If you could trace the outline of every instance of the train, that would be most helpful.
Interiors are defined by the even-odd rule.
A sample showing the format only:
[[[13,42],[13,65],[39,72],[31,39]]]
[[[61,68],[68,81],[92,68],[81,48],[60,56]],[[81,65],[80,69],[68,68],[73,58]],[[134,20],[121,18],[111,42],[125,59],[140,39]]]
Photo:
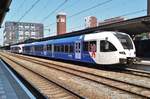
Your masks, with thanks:
[[[15,53],[19,53],[21,54],[45,57],[50,58],[74,61],[79,62],[89,63],[96,64],[104,65],[123,64],[127,64],[136,62],[136,52],[134,43],[132,39],[128,34],[120,32],[112,31],[103,31],[99,32],[91,33],[87,34],[83,34],[75,36],[65,37],[61,38],[51,39],[45,41],[35,42],[24,44],[20,44],[12,45],[10,48],[11,52]]]

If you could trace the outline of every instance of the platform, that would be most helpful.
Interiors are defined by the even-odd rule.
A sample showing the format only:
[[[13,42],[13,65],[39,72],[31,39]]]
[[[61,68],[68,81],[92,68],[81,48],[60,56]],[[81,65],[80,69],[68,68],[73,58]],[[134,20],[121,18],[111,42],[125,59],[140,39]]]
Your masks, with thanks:
[[[35,99],[35,98],[25,86],[21,82],[10,70],[1,59],[0,62],[0,99]]]
[[[141,62],[138,62],[138,64],[145,65],[150,65],[150,58],[141,58]]]

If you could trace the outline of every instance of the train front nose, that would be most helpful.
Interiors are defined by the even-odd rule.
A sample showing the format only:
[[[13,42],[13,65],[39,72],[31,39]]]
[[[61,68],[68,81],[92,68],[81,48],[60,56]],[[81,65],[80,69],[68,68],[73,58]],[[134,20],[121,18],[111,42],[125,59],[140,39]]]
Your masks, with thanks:
[[[126,53],[127,61],[128,64],[132,64],[136,62],[137,61],[136,57],[135,50],[126,50],[125,53]]]
[[[126,56],[127,57],[132,57],[130,58],[135,57],[136,57],[135,51],[133,50],[125,50]]]

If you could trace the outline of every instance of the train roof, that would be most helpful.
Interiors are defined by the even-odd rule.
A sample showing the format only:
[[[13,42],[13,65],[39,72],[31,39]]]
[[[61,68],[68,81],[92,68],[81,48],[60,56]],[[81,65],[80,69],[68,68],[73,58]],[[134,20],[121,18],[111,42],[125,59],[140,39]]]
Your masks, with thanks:
[[[69,37],[71,37],[83,35],[93,33],[102,32],[100,31],[95,31],[94,27],[93,29],[89,28],[84,30],[75,31],[68,33],[60,35],[53,36],[39,39],[29,39],[23,42],[15,44],[13,45],[23,44],[36,42],[45,41],[56,39],[64,38]],[[86,31],[85,32],[85,30],[86,30]]]
[[[36,42],[25,44],[25,46],[36,45],[45,45],[51,43],[51,44],[54,43],[56,44],[61,42],[62,43],[73,42],[77,40],[82,39],[83,36],[76,36],[74,37],[64,38],[52,40],[44,41],[40,42]]]
[[[25,46],[30,46],[30,44],[35,45],[45,44],[52,43],[61,43],[59,42],[64,43],[65,43],[69,41],[69,42],[73,42],[77,40],[82,39],[83,35],[88,36],[89,39],[92,35],[93,38],[97,38],[97,36],[101,36],[96,34],[100,34],[98,33],[102,34],[100,33],[104,34],[102,33],[106,34],[103,36],[109,36],[107,35],[114,33],[112,34],[117,33],[122,33],[122,32],[108,31],[102,31],[104,32],[100,31],[102,32],[88,33],[85,35],[86,34],[73,36],[68,36],[68,38],[64,38],[63,36],[63,38],[59,38],[58,40],[57,36],[55,39],[55,35],[53,40],[53,37],[50,37],[52,38],[44,41],[43,40],[41,41],[30,42],[25,44]]]
[[[84,36],[81,36],[82,37],[80,38],[80,36],[75,36],[75,37],[64,38],[52,40],[54,41],[51,43],[61,43],[59,42],[64,43],[65,43],[69,41],[69,42],[73,42],[79,40],[80,39]]]

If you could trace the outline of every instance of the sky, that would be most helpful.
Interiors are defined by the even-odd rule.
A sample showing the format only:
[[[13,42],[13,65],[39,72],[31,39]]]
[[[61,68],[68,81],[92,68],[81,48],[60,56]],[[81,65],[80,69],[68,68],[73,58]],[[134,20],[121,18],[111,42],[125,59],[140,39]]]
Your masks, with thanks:
[[[65,12],[67,16],[67,32],[74,30],[77,30],[85,28],[85,23],[84,18],[88,16],[96,16],[99,22],[100,21],[119,16],[125,17],[125,19],[129,19],[137,17],[144,16],[148,13],[146,12],[147,6],[147,0],[12,0],[12,2],[10,6],[10,10],[7,14],[3,22],[2,27],[4,27],[4,23],[7,21],[26,22],[43,23],[44,25],[44,35],[45,37],[49,36],[56,35],[56,15],[60,12]],[[5,28],[1,28],[0,31],[0,45],[4,44],[3,43],[3,29]],[[63,6],[56,10],[55,9],[63,3],[64,2],[65,2]],[[100,5],[92,9],[88,9],[98,4],[100,4]],[[31,7],[32,5],[33,7],[28,13],[24,15],[24,13],[28,11]],[[87,9],[89,10],[84,11],[83,13],[77,14],[79,12],[84,10]],[[108,2],[106,1],[110,1],[110,2],[103,4],[104,2]],[[134,13],[132,12],[136,12],[139,11],[139,13]],[[38,2],[34,5],[36,6],[33,6],[35,2]],[[141,11],[141,10],[145,10],[146,11]],[[74,15],[73,16],[73,17],[70,16]],[[128,14],[131,13],[133,14]]]

